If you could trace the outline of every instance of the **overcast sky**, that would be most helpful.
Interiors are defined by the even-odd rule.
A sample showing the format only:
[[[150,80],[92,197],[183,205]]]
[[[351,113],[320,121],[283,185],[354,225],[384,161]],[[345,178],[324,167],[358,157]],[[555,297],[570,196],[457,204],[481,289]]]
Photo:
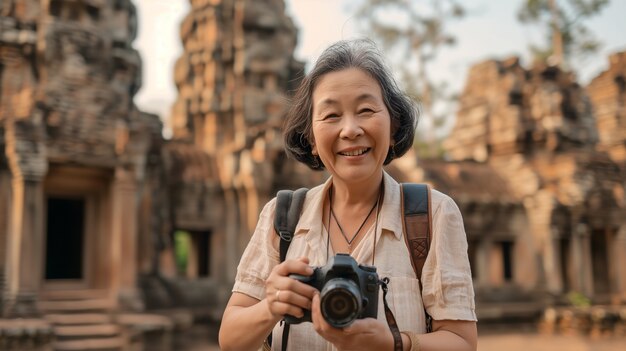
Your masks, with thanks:
[[[502,59],[511,55],[525,56],[529,42],[540,43],[543,35],[536,29],[522,25],[516,20],[515,13],[521,1],[481,0],[463,0],[463,4],[469,12],[468,17],[449,27],[450,31],[457,39],[457,46],[441,51],[430,73],[438,80],[445,80],[456,90],[461,89],[467,70],[471,65],[488,58]],[[173,82],[173,64],[181,54],[182,49],[179,34],[179,24],[190,9],[189,0],[135,0],[139,18],[139,33],[134,45],[140,52],[143,62],[143,84],[134,100],[140,109],[157,114],[164,118],[168,117],[171,106],[176,98],[177,92]],[[355,21],[351,16],[359,0],[286,0],[287,11],[299,29],[299,36],[296,57],[308,63],[312,62],[324,48],[334,41],[362,36],[358,31]],[[607,67],[606,54],[620,50],[626,50],[626,0],[612,0],[610,5],[598,16],[588,21],[588,25],[597,38],[605,44],[597,58],[586,61],[579,69],[580,80],[584,83]]]

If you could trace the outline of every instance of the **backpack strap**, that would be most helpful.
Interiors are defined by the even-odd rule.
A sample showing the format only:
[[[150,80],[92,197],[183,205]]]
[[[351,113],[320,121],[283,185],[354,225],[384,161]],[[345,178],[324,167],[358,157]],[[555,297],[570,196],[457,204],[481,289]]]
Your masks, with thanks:
[[[279,190],[276,196],[276,204],[274,222],[274,228],[280,239],[279,254],[280,262],[284,262],[289,247],[293,238],[294,232],[299,219],[308,188],[301,188],[294,191],[290,190]],[[284,323],[282,339],[282,349],[285,351],[287,346],[290,324]],[[272,341],[272,333],[270,332],[263,345],[263,350],[270,350]]]
[[[420,290],[423,291],[422,280],[422,271],[430,248],[430,244],[432,240],[432,227],[431,194],[430,187],[426,184],[404,183],[400,185],[402,190],[402,200],[401,205],[404,217],[403,224],[403,229],[405,241],[411,257],[411,262],[419,282]],[[432,331],[431,318],[425,310],[427,328],[427,332]]]
[[[309,189],[301,188],[295,191],[289,190],[279,190],[276,197],[276,205],[274,223],[275,232],[280,236],[280,262],[284,261],[286,257],[287,251],[292,240],[296,226],[298,222],[306,194]]]

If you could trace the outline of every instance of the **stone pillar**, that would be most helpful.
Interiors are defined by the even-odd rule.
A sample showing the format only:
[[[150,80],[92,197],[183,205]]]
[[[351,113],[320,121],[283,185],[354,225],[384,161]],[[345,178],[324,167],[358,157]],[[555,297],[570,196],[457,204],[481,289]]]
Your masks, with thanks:
[[[42,218],[45,218],[42,180],[48,169],[45,148],[38,129],[38,125],[27,121],[16,121],[10,120],[5,124],[6,154],[11,172],[12,193],[10,203],[6,248],[5,283],[5,301],[3,314],[18,317],[36,315],[38,312],[35,305],[42,278],[42,274],[44,250],[44,231]]]
[[[574,272],[573,276],[572,287],[574,291],[580,292],[587,296],[591,296],[593,292],[592,262],[590,230],[588,226],[584,224],[579,224],[574,227],[572,246],[572,259]]]
[[[475,256],[477,264],[477,285],[482,288],[486,288],[490,286],[490,255],[491,241],[487,240],[480,240],[478,244],[477,252]]]
[[[524,200],[524,206],[527,212],[529,223],[529,229],[533,235],[533,240],[536,244],[536,249],[541,258],[540,263],[543,274],[538,282],[538,289],[551,295],[560,293],[560,284],[556,283],[560,280],[560,272],[555,260],[556,257],[555,250],[559,247],[554,245],[552,223],[551,216],[554,210],[554,197],[548,190],[539,190],[536,194]]]
[[[613,257],[611,264],[615,273],[614,278],[614,290],[613,292],[615,303],[620,303],[622,304],[626,302],[626,229],[626,225],[622,225],[618,231],[614,241],[611,245],[611,251],[612,249],[611,257]]]
[[[225,239],[226,248],[225,267],[227,271],[226,274],[226,279],[227,285],[231,285],[234,281],[237,266],[240,258],[239,241],[240,232],[237,223],[241,217],[239,213],[239,208],[237,191],[231,188],[224,191],[226,212],[225,225],[226,241]]]
[[[137,262],[136,245],[137,240],[136,225],[137,212],[136,189],[136,184],[133,171],[119,166],[115,172],[112,188],[112,231],[111,235],[112,289],[116,294],[123,308],[133,310],[141,310],[142,306],[136,283]]]
[[[550,233],[551,234],[550,239],[551,243],[549,253],[550,264],[554,273],[551,276],[552,281],[550,285],[551,291],[556,292],[563,292],[564,283],[562,274],[559,274],[563,271],[563,267],[561,265],[561,245],[559,231],[555,226],[552,225]]]

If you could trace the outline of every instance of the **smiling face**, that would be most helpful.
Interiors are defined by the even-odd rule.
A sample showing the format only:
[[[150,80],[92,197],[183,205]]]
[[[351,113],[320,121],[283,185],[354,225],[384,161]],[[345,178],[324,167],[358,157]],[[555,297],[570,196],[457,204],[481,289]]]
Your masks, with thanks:
[[[312,96],[313,107],[312,120],[312,153],[320,157],[326,169],[338,180],[348,182],[378,182],[382,176],[382,167],[392,141],[390,113],[384,103],[380,86],[376,80],[362,70],[355,68],[349,68],[342,70],[328,73],[321,77],[314,88]]]

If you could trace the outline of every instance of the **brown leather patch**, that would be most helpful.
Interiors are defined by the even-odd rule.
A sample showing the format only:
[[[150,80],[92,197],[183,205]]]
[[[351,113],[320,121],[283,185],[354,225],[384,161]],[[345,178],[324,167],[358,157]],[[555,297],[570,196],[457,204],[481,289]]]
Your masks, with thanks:
[[[417,258],[426,258],[426,257],[428,253],[428,246],[427,239],[421,238],[417,238],[419,239],[414,239],[410,240],[410,244],[412,253],[411,254],[413,255]]]

